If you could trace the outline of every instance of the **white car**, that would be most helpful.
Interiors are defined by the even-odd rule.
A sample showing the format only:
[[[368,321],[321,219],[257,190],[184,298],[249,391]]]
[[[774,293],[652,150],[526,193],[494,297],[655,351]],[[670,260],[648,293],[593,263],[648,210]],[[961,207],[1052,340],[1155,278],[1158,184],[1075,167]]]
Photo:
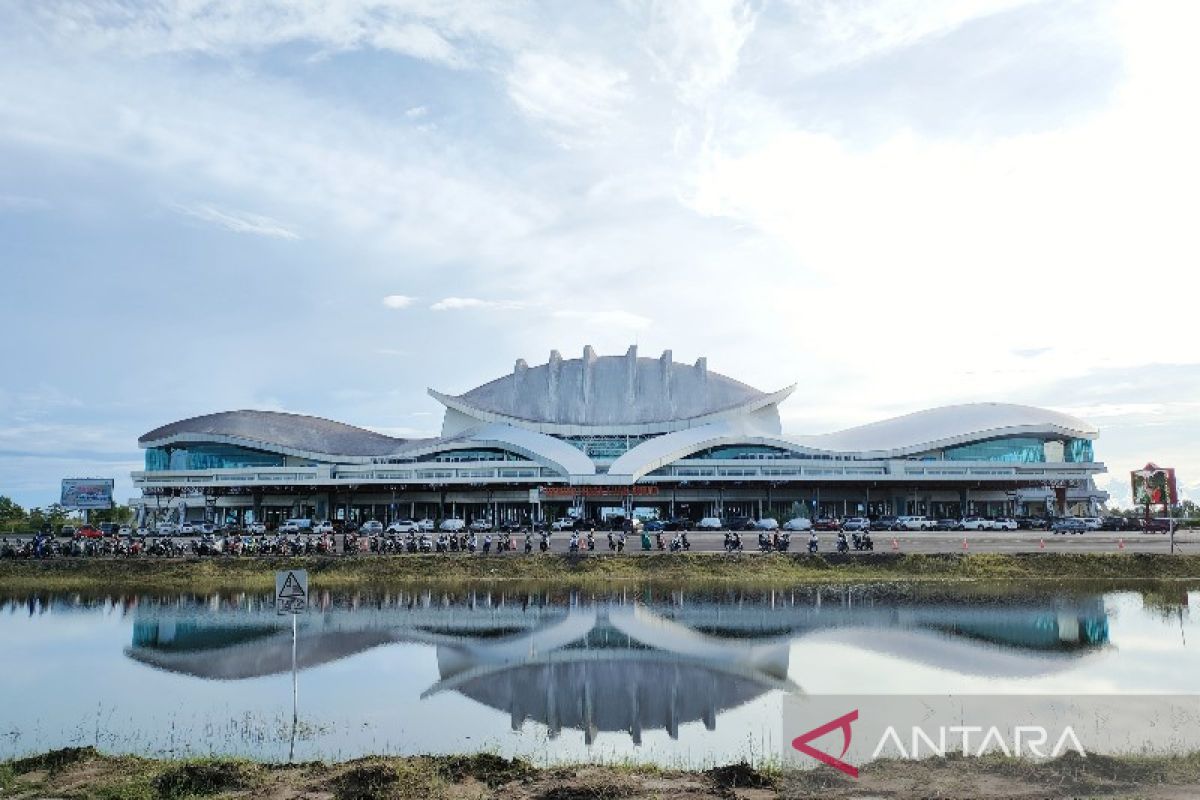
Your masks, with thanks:
[[[870,520],[865,517],[852,517],[842,520],[840,528],[842,532],[852,532],[856,531],[861,532],[870,530]]]
[[[377,535],[384,532],[384,527],[382,523],[377,520],[370,520],[365,522],[359,527],[358,532],[362,535]]]
[[[198,523],[197,529],[202,534],[214,534],[216,531],[216,527],[214,524],[207,522]]]
[[[470,530],[478,532],[486,532],[491,530],[492,528],[491,524],[485,520],[474,520],[469,526]]]
[[[121,526],[118,531],[118,535],[124,537],[133,536],[133,529],[129,526],[125,526]]]
[[[556,519],[551,525],[551,530],[556,531],[574,530],[575,519],[570,517]]]
[[[780,529],[780,526],[776,518],[761,518],[755,525],[756,530],[769,531],[776,531]]]
[[[179,533],[179,528],[175,523],[167,522],[161,522],[156,527],[156,532],[161,536],[171,536]]]
[[[436,528],[434,521],[428,518],[425,518],[420,520],[416,523],[417,527],[420,532],[432,532]]]
[[[972,530],[976,531],[985,530],[994,530],[993,522],[983,517],[974,516],[964,517],[960,522],[958,526],[958,530],[963,531]]]
[[[724,527],[722,521],[716,517],[707,517],[702,519],[697,523],[696,528],[698,530],[720,530]]]
[[[998,518],[992,521],[993,529],[998,530],[1014,531],[1018,529],[1018,525],[1015,519],[1009,518]]]
[[[811,519],[804,517],[796,517],[784,523],[783,530],[788,531],[810,531],[814,527]]]
[[[267,531],[266,525],[260,522],[255,522],[247,524],[246,529],[247,533],[254,535],[264,535]]]
[[[178,527],[178,535],[195,535],[200,532],[196,524],[189,522],[185,522]]]
[[[421,530],[417,522],[406,519],[401,519],[393,522],[387,526],[386,532],[390,534],[397,534],[416,533]]]
[[[452,518],[443,519],[439,526],[439,530],[446,532],[462,532],[466,527],[466,523],[460,518]]]
[[[317,534],[333,534],[335,531],[333,523],[327,520],[326,521],[322,521],[313,526],[313,532]]]
[[[1100,518],[1092,517],[1078,517],[1084,524],[1088,530],[1093,531],[1101,530],[1103,523]]]
[[[925,516],[899,516],[896,522],[896,528],[900,530],[914,530],[925,531],[932,530],[935,525],[934,521]]]

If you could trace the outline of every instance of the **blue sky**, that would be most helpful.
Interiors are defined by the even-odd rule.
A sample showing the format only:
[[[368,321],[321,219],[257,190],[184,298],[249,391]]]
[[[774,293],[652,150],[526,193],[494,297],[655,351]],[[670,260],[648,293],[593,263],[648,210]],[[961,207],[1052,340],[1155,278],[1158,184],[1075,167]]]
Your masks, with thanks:
[[[62,476],[113,476],[127,498],[140,434],[174,419],[238,407],[313,413],[401,435],[436,432],[441,416],[426,387],[457,393],[508,371],[517,357],[540,363],[554,347],[571,356],[590,343],[603,353],[672,351],[766,390],[801,384],[782,411],[789,432],[820,432],[934,405],[979,400],[1030,402],[1077,413],[1102,429],[1097,453],[1111,468],[1100,484],[1127,499],[1127,472],[1149,460],[1176,466],[1192,497],[1200,495],[1200,359],[1195,320],[1200,119],[1192,98],[1200,57],[1189,39],[1200,11],[1188,2],[1032,2],[1020,0],[623,2],[606,4],[373,0],[231,3],[43,0],[0,7],[0,428],[0,491],[29,506],[52,502]]]

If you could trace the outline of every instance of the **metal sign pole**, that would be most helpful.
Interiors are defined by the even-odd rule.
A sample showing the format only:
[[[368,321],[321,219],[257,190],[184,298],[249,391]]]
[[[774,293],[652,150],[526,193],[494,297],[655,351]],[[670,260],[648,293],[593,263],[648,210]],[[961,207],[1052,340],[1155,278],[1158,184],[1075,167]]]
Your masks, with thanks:
[[[293,625],[292,656],[293,698],[293,719],[291,733],[291,739],[289,751],[289,764],[294,760],[294,752],[298,723],[298,685],[297,662],[297,636],[298,626],[296,614],[292,614]]]

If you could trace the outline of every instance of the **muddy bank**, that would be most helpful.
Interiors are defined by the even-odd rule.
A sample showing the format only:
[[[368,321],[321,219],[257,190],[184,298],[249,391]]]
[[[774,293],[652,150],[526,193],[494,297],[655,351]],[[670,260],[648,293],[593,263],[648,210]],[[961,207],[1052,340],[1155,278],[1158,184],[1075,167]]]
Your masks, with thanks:
[[[740,763],[691,772],[625,765],[583,765],[542,768],[492,755],[367,758],[336,764],[273,765],[226,759],[171,761],[102,755],[90,747],[58,751],[0,764],[0,796],[8,798],[126,798],[130,800],[181,800],[185,798],[306,798],[310,800],[466,800],[470,798],[511,798],[515,800],[604,800],[608,798],[657,798],[664,800],[887,797],[892,798],[1044,798],[1073,797],[1170,799],[1200,796],[1200,754],[1168,758],[1066,757],[1038,764],[999,759],[950,759],[919,762],[878,762],[866,766],[856,781],[828,768],[790,773]]]
[[[1200,579],[1200,555],[1027,553],[1023,554],[871,554],[850,556],[793,554],[780,555],[699,553],[691,554],[608,555],[540,555],[525,557],[455,557],[425,555],[336,557],[219,557],[175,559],[111,558],[0,561],[0,591],[267,591],[272,589],[275,569],[306,568],[315,587],[332,590],[380,587],[417,582],[428,584],[489,581],[553,583],[580,585],[615,582],[714,583],[736,581],[740,586],[886,582],[1191,580]]]

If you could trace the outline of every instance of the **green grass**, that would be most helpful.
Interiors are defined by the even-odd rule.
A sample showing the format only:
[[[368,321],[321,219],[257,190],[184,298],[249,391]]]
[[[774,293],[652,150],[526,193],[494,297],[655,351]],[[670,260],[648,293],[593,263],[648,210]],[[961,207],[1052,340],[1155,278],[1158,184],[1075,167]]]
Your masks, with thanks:
[[[337,591],[412,583],[435,584],[493,581],[580,585],[612,583],[722,583],[734,580],[744,586],[884,582],[1123,580],[1173,580],[1200,579],[1200,556],[1114,553],[1086,554],[1031,553],[1023,554],[880,554],[850,556],[682,554],[654,554],[642,555],[554,555],[483,557],[424,555],[343,557],[163,559],[65,559],[0,562],[0,592],[58,591],[270,591],[276,569],[306,568],[313,586]]]

